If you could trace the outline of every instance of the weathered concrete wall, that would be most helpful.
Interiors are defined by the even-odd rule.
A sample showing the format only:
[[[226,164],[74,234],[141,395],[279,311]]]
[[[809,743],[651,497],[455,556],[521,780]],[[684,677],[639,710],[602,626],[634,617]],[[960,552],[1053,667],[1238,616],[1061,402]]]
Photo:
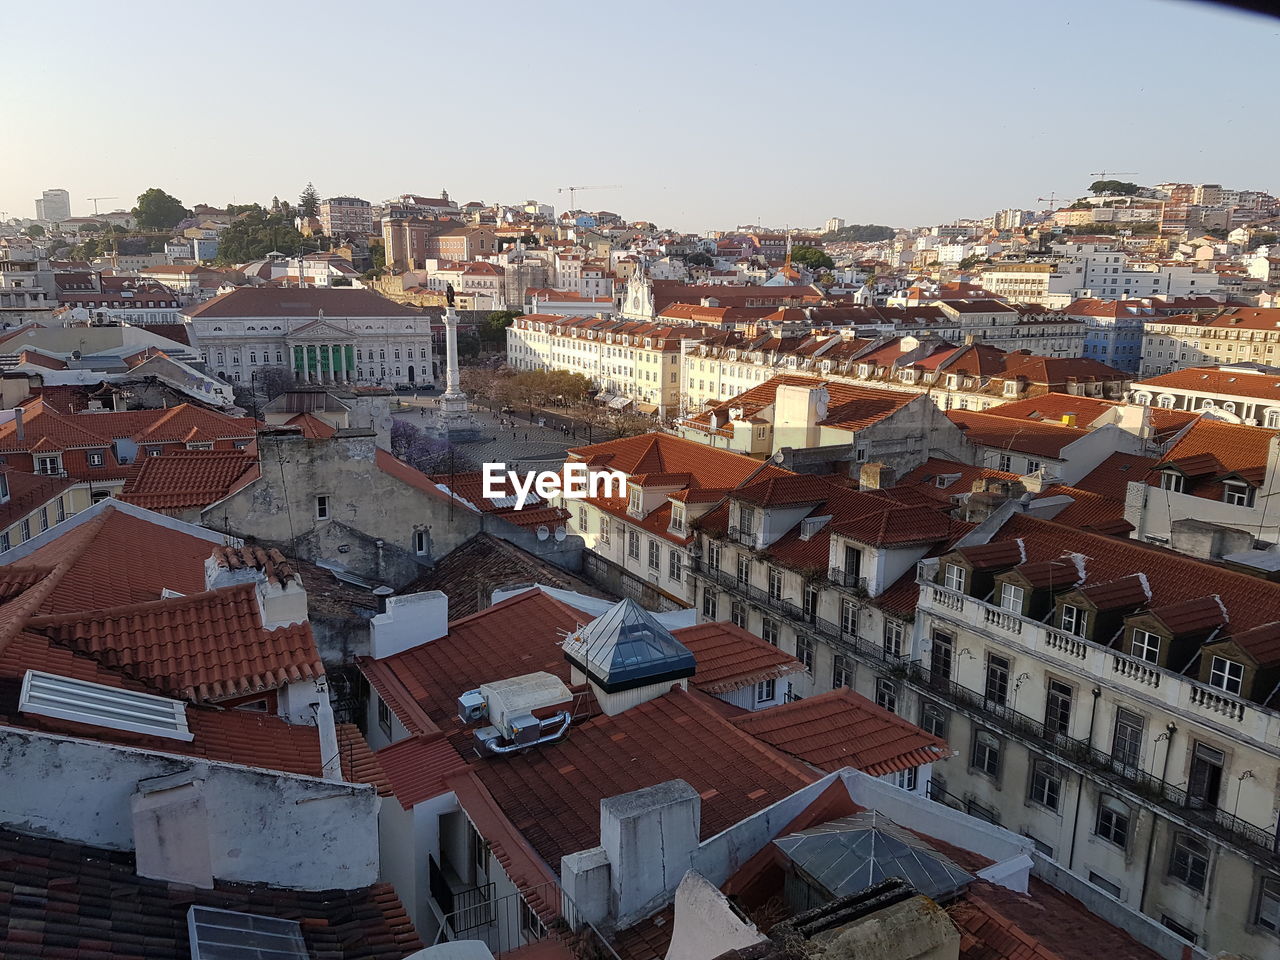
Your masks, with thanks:
[[[670,595],[616,564],[609,561],[592,551],[582,551],[581,570],[583,576],[602,589],[617,596],[632,598],[647,610],[665,612],[687,609],[687,604],[678,601]]]
[[[167,755],[0,726],[0,824],[22,831],[119,850],[135,850],[132,804],[139,781],[187,772],[204,782],[202,791],[209,832],[209,848],[213,877],[229,881],[270,884],[304,889],[358,888],[378,880],[377,792],[371,787],[261,771],[245,767]]]

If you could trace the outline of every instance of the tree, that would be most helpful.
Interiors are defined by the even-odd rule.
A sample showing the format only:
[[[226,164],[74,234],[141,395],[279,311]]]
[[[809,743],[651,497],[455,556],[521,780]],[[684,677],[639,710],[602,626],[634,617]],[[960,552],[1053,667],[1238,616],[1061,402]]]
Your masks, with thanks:
[[[1091,193],[1098,195],[1106,194],[1110,195],[1133,196],[1141,189],[1135,183],[1116,180],[1100,180],[1092,183],[1089,188]]]
[[[32,224],[27,228],[25,232],[28,237],[32,239],[37,239],[45,236],[45,229],[39,224]]]
[[[143,192],[137,199],[137,205],[133,208],[132,213],[140,229],[161,231],[170,229],[191,214],[180,201],[159,188],[153,187]]]
[[[821,250],[808,246],[797,246],[792,249],[791,257],[792,261],[813,270],[831,270],[834,266],[834,262],[831,257]]]
[[[695,266],[710,267],[714,265],[714,261],[712,257],[706,253],[701,251],[697,251],[688,255],[685,259],[686,265],[691,266]]]
[[[265,367],[258,371],[253,378],[260,392],[270,401],[296,386],[296,379],[293,371],[287,366],[273,366]]]
[[[895,235],[894,229],[887,226],[871,224],[849,224],[839,230],[823,235],[822,240],[829,242],[877,242],[890,239]]]
[[[1249,242],[1248,247],[1250,251],[1255,250],[1259,247],[1264,245],[1269,246],[1275,244],[1278,239],[1278,234],[1274,232],[1263,231],[1253,233]]]
[[[304,241],[303,237],[283,215],[269,213],[259,206],[237,217],[221,234],[217,262],[223,265],[231,265],[246,262],[260,258],[273,250],[292,254],[316,248],[315,241]]]
[[[509,310],[490,313],[478,326],[478,330],[481,343],[490,347],[502,347],[505,343],[505,334],[506,330],[516,318],[523,314],[519,311],[513,311]]]
[[[305,217],[314,217],[318,216],[320,200],[319,194],[312,183],[309,181],[299,197],[298,208],[299,215]]]

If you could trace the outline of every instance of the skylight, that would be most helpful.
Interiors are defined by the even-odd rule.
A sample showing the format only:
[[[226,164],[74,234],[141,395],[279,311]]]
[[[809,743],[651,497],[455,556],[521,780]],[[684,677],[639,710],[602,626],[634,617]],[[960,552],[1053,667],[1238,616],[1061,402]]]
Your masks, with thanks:
[[[21,712],[185,741],[195,739],[187,725],[184,702],[28,669],[24,677],[19,702]]]
[[[307,960],[309,955],[302,936],[300,923],[296,921],[193,905],[188,912],[188,927],[192,960]]]

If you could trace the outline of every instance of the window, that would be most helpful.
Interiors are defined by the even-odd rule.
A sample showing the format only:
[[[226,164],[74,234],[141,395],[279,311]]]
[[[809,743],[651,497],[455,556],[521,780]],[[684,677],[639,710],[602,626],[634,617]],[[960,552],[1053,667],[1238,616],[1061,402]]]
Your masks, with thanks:
[[[1240,695],[1243,681],[1243,664],[1214,655],[1211,661],[1209,680],[1210,685],[1218,688],[1229,694]]]
[[[894,776],[895,785],[902,789],[913,792],[917,789],[918,783],[918,767],[911,767],[897,772]]]
[[[740,536],[744,538],[750,538],[753,532],[754,520],[754,510],[750,507],[744,506],[740,506],[739,511],[739,526]]]
[[[669,525],[670,529],[676,532],[684,532],[685,527],[684,522],[685,515],[683,505],[673,504],[671,510],[671,516]]]
[[[669,566],[668,573],[669,579],[677,582],[681,582],[683,578],[683,568],[682,555],[677,549],[670,549],[669,554]]]
[[[892,679],[878,678],[876,682],[876,704],[889,712],[896,712],[898,701],[898,691],[896,683]]]
[[[814,647],[812,639],[804,636],[797,636],[796,643],[796,657],[806,669],[812,672],[814,656]]]
[[[3,533],[0,533],[0,552],[4,552],[10,550],[12,545],[10,535],[8,531],[4,531]]]
[[[588,530],[588,520],[587,511],[585,506],[579,506],[579,529],[585,534]]]
[[[903,624],[899,621],[888,619],[884,621],[884,651],[888,656],[901,659],[904,630]]]
[[[748,555],[739,553],[737,557],[737,563],[736,576],[738,584],[748,584],[750,580],[750,558]]]
[[[1049,734],[1069,734],[1073,693],[1073,689],[1067,684],[1052,679],[1047,682],[1046,700],[1045,727]]]
[[[811,623],[816,619],[820,593],[817,587],[810,585],[805,585],[802,596],[802,615],[804,620]]]
[[[1141,759],[1143,732],[1146,720],[1140,715],[1123,708],[1117,708],[1114,729],[1111,755],[1114,759],[1127,766],[1138,767]]]
[[[330,516],[330,497],[327,495],[320,495],[316,497],[315,510],[315,518],[318,520],[327,520]]]
[[[417,530],[414,534],[414,549],[416,554],[421,556],[426,555],[430,552],[429,536],[427,530]]]
[[[776,680],[771,678],[757,683],[755,687],[755,704],[758,705],[769,702],[774,700],[776,696]]]
[[[627,552],[629,557],[636,560],[640,560],[640,540],[637,531],[628,531],[628,545]]]
[[[708,587],[704,589],[703,596],[702,613],[705,618],[710,621],[714,621],[718,619],[718,594]]]
[[[1160,922],[1165,927],[1175,934],[1193,945],[1197,943],[1197,935],[1192,929],[1172,918],[1166,914],[1162,914]]]
[[[987,661],[985,685],[985,699],[1003,705],[1007,702],[1011,665],[1007,658],[993,654],[988,654]]]
[[[49,527],[49,520],[48,509],[47,507],[43,507],[40,512],[39,516],[40,522],[40,528],[41,532],[47,531]]]
[[[660,570],[660,546],[656,540],[649,539],[647,543],[647,551],[648,565],[650,569],[656,570]]]
[[[1122,891],[1119,885],[1103,877],[1095,872],[1090,871],[1088,880],[1095,886],[1117,899],[1122,899]]]
[[[945,568],[944,579],[944,585],[949,589],[961,592],[965,591],[966,572],[963,568],[954,564],[947,564]]]
[[[841,605],[841,620],[840,625],[842,634],[855,635],[857,631],[858,611],[857,606],[853,600],[845,599]]]
[[[706,550],[706,563],[709,570],[719,570],[721,557],[721,549],[719,545],[715,543],[708,543]]]
[[[1064,604],[1061,609],[1060,626],[1062,630],[1075,636],[1084,637],[1087,626],[1087,611],[1069,604]]]
[[[1196,891],[1204,891],[1209,864],[1209,851],[1207,845],[1189,834],[1177,833],[1174,838],[1168,871],[1169,876],[1181,882],[1189,888]]]
[[[60,462],[58,457],[54,456],[41,456],[36,458],[36,473],[43,475],[57,475],[60,471]]]
[[[1258,926],[1276,933],[1280,933],[1280,877],[1263,878],[1260,884],[1258,896],[1254,914],[1254,921]]]
[[[1161,486],[1163,490],[1182,493],[1184,479],[1181,474],[1170,471],[1164,471],[1161,477]]]
[[[779,627],[777,621],[767,618],[763,618],[761,635],[764,640],[774,646],[778,646]]]
[[[609,522],[607,516],[601,515],[598,519],[598,538],[601,543],[606,544],[610,543],[609,526]]]
[[[29,519],[24,519],[20,525],[20,530],[21,542],[24,543],[31,539],[31,528]]]
[[[1220,794],[1225,755],[1222,751],[1202,743],[1198,743],[1194,746],[1187,793],[1189,806],[1201,809],[1216,808]]]
[[[1000,604],[1001,608],[1020,615],[1024,608],[1024,589],[1020,586],[1008,583],[1002,583]]]
[[[1114,797],[1104,795],[1100,798],[1094,831],[1095,835],[1122,849],[1127,849],[1130,822],[1130,812],[1128,806]]]
[[[1056,812],[1059,808],[1062,784],[1062,780],[1053,764],[1047,761],[1037,760],[1032,765],[1029,787],[1029,799],[1033,802]]]
[[[87,457],[88,466],[92,468],[100,468],[104,466],[105,460],[104,454],[101,452],[90,452]]]
[[[734,600],[731,604],[731,621],[737,626],[746,629],[748,621],[748,616],[746,606],[742,601]]]
[[[1006,454],[998,455],[997,466],[997,470],[1004,472],[1011,472],[1012,466],[1011,456]]]
[[[993,778],[998,777],[1000,772],[1001,750],[1000,740],[988,731],[978,730],[975,734],[971,762],[973,768]]]
[[[1253,507],[1253,488],[1247,484],[1230,483],[1222,483],[1222,503],[1229,503],[1236,507]]]
[[[1028,458],[1026,462],[1026,473],[1029,474],[1034,473],[1040,470],[1043,464],[1040,461]]]
[[[920,727],[932,735],[946,739],[948,714],[946,710],[938,704],[926,700],[921,702]]]
[[[948,634],[936,631],[932,635],[930,650],[930,674],[932,680],[949,680],[952,672],[954,642],[952,637]]]
[[[1158,635],[1136,628],[1132,632],[1130,653],[1135,657],[1153,663],[1158,663],[1161,639]]]
[[[783,576],[781,570],[775,567],[769,567],[768,574],[768,597],[772,600],[781,600],[783,593]]]
[[[853,672],[849,659],[843,655],[838,654],[833,657],[832,688],[851,687]]]

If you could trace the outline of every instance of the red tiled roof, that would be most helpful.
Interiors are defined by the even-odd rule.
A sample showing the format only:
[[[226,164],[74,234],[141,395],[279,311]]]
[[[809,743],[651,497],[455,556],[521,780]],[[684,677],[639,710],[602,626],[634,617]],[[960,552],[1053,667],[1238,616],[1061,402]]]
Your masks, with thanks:
[[[414,736],[377,751],[375,756],[390,785],[392,792],[406,811],[424,801],[448,791],[447,780],[465,771],[469,764],[458,752],[446,736],[439,734]]]
[[[558,864],[563,855],[600,844],[600,800],[678,778],[686,781],[702,795],[701,837],[708,838],[818,779],[815,773],[743,732],[693,694],[677,689],[613,716],[599,715],[571,728],[565,740],[523,753],[479,762],[472,768],[508,819],[546,863]]]
[[[125,606],[29,618],[26,628],[93,657],[170,695],[196,701],[215,699],[275,689],[300,680],[321,677],[324,673],[309,622],[264,629],[255,584],[248,583],[206,592]]]
[[[1113,408],[1122,404],[1104,399],[1054,392],[1039,395],[994,406],[985,411],[995,416],[1056,422],[1064,422],[1065,417],[1074,417],[1076,425],[1080,427],[1088,426]]]
[[[1076,489],[1095,494],[1111,500],[1124,501],[1128,483],[1133,481],[1142,482],[1157,462],[1155,458],[1133,454],[1116,452],[1110,455],[1090,472],[1073,484]]]
[[[709,622],[679,629],[672,634],[694,654],[697,666],[693,683],[698,689],[713,694],[734,691],[766,680],[803,672],[805,667],[793,657],[770,643],[729,622]]]
[[[1218,479],[1227,474],[1235,474],[1255,484],[1262,482],[1272,440],[1279,435],[1280,431],[1201,418],[1187,430],[1168,452],[1157,467],[1171,466],[1181,470],[1193,479],[1207,478]],[[1153,472],[1149,482],[1159,483],[1159,475]]]
[[[360,889],[312,891],[218,881],[209,890],[138,876],[133,853],[0,830],[0,902],[9,921],[0,924],[0,954],[8,960],[46,960],[57,957],[103,960],[187,960],[190,956],[187,913],[193,904],[299,922],[308,956],[330,960],[393,960],[424,947],[392,885],[380,883]]]
[[[180,450],[162,456],[141,458],[134,473],[126,482],[119,496],[123,500],[145,508],[160,511],[205,507],[226,497],[247,471],[256,467],[256,457],[242,450]]]
[[[303,436],[312,439],[326,439],[335,435],[337,431],[335,427],[318,417],[308,412],[300,412],[285,422],[286,426],[293,426],[301,428]]]
[[[1050,422],[1002,417],[990,411],[982,412],[962,410],[950,410],[945,415],[962,430],[969,442],[979,446],[997,448],[1046,458],[1060,458],[1064,447],[1087,435],[1084,429]]]
[[[1178,370],[1152,377],[1133,384],[1133,390],[1145,390],[1156,393],[1164,389],[1175,389],[1197,393],[1214,394],[1266,400],[1280,404],[1280,375],[1262,373],[1245,370],[1227,370],[1211,367]]]
[[[286,317],[315,319],[322,313],[327,318],[343,318],[424,317],[422,312],[383,297],[373,291],[354,288],[276,288],[265,286],[248,286],[238,288],[198,304],[183,309],[182,313],[191,319],[280,318]]]
[[[948,758],[953,754],[944,740],[929,734],[902,718],[846,688],[840,688],[822,694],[741,716],[732,721],[741,729],[791,755],[830,772],[850,766],[874,776],[881,776]]]

